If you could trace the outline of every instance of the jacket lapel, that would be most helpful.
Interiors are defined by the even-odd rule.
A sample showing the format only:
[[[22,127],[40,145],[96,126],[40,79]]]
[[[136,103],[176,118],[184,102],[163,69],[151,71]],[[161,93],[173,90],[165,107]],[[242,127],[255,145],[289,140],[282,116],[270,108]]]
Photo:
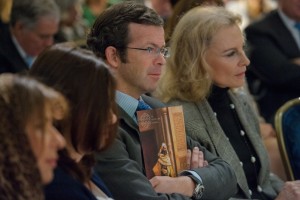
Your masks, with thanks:
[[[235,172],[237,179],[237,181],[240,187],[244,192],[247,197],[250,198],[249,194],[249,190],[245,175],[242,167],[241,166],[240,161],[228,139],[218,122],[216,117],[207,100],[204,100],[204,102],[198,103],[196,103],[201,115],[208,130],[210,138],[213,143],[216,152],[215,153],[230,164],[233,168]]]
[[[139,131],[138,126],[134,120],[118,105],[119,117],[120,125],[123,129],[124,128],[124,124],[125,125],[134,130],[133,132],[134,132],[137,137],[139,137]]]
[[[268,174],[269,164],[267,157],[267,153],[263,144],[259,133],[260,133],[259,127],[253,123],[249,122],[250,121],[246,119],[251,119],[252,121],[256,121],[255,119],[256,115],[251,115],[252,111],[247,102],[245,100],[244,102],[239,99],[238,102],[234,94],[230,93],[230,96],[233,102],[236,106],[236,110],[242,125],[245,130],[245,131],[255,150],[259,160],[260,160],[261,166],[258,176],[259,182],[260,185]],[[253,130],[255,130],[258,132],[253,132]]]

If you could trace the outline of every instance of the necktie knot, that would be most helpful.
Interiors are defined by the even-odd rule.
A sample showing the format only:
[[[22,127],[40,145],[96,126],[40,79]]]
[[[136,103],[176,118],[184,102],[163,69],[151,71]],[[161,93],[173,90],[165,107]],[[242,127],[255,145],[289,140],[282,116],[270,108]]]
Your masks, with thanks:
[[[25,59],[25,61],[30,69],[31,65],[32,66],[34,59],[32,56],[26,56]]]
[[[300,22],[296,22],[294,26],[299,32],[300,30]]]
[[[150,110],[151,108],[149,105],[142,100],[140,100],[139,99],[138,104],[136,111],[145,110]]]

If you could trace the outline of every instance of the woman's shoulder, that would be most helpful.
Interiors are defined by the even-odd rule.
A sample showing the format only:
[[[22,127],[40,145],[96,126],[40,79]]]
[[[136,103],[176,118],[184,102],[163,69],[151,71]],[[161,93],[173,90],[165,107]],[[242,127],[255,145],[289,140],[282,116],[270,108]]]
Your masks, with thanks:
[[[91,179],[95,185],[103,191],[108,197],[112,197],[112,195],[108,188],[107,187],[102,179],[94,172]]]
[[[168,106],[177,106],[182,105],[184,107],[188,107],[186,108],[191,107],[195,107],[196,105],[196,103],[188,101],[181,100],[177,99],[173,99],[169,101],[166,103]]]
[[[181,105],[185,114],[192,115],[192,113],[199,115],[198,114],[198,113],[203,111],[207,106],[207,104],[206,100],[201,101],[197,102],[187,101],[175,99],[171,100],[166,104],[169,106],[179,106]]]
[[[89,199],[91,198],[87,198],[88,189],[80,182],[78,181],[66,172],[61,168],[57,167],[54,172],[54,178],[52,182],[46,186],[44,190],[46,199],[47,200],[71,199],[75,200],[83,199],[81,200]]]

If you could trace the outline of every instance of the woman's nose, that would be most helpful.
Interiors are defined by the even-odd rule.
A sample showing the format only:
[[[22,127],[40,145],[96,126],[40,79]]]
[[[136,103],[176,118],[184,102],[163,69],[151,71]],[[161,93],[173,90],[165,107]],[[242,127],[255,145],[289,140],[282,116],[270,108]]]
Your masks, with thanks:
[[[57,147],[57,149],[61,149],[65,147],[66,143],[65,139],[64,138],[58,130],[53,126],[52,129],[52,135],[53,141]]]

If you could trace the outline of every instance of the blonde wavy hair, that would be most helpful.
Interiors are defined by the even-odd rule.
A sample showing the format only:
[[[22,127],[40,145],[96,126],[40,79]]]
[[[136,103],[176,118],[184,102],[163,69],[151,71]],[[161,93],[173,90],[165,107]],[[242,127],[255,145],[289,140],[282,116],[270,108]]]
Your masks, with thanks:
[[[0,200],[26,200],[24,199],[40,200],[44,199],[43,188],[43,184],[40,173],[38,169],[37,162],[29,142],[25,129],[26,125],[34,120],[36,121],[41,120],[42,127],[45,129],[45,120],[46,105],[49,105],[53,112],[59,113],[60,118],[64,116],[67,109],[66,103],[64,99],[60,94],[53,90],[32,79],[17,75],[7,74],[2,74],[0,77],[0,111],[1,115],[0,120],[0,161]]]
[[[197,7],[192,9],[186,14],[182,18],[177,25],[172,36],[170,49],[171,55],[168,59],[157,89],[154,95],[161,99],[162,101],[167,102],[173,99],[196,102],[205,98],[209,93],[212,83],[211,77],[209,75],[210,68],[205,59],[206,50],[207,50],[215,34],[221,29],[228,26],[238,25],[242,22],[240,16],[234,14],[222,7],[207,6],[209,7]]]

